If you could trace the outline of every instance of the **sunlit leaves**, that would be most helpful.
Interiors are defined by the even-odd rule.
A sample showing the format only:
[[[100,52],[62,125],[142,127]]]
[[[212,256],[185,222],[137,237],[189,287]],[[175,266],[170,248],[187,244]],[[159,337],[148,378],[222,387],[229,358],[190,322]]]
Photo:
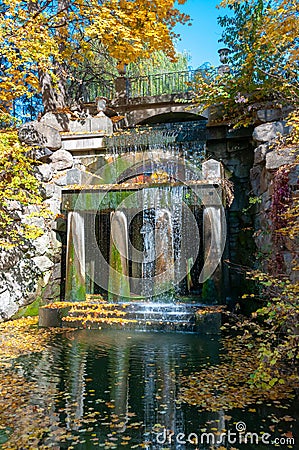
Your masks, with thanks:
[[[175,53],[172,40],[175,35],[171,31],[177,22],[184,23],[189,19],[176,8],[174,0],[134,0],[92,0],[88,2],[83,0],[65,2],[61,1],[48,2],[41,0],[35,2],[16,0],[12,1],[4,0],[1,5],[0,28],[1,57],[0,64],[1,75],[0,84],[0,116],[2,120],[12,107],[13,100],[25,94],[30,97],[42,87],[42,74],[49,73],[51,82],[59,94],[63,96],[62,86],[71,75],[72,70],[86,59],[91,60],[95,58],[95,43],[99,42],[122,66],[139,58],[148,56],[157,50],[163,50],[170,58],[175,59]],[[186,0],[180,0],[182,5]]]
[[[224,28],[222,44],[230,50],[229,58],[230,72],[220,75],[213,80],[204,80],[200,75],[195,85],[198,102],[204,107],[216,105],[221,105],[222,119],[236,126],[249,125],[256,119],[256,110],[265,107],[275,107],[280,109],[286,104],[298,105],[299,97],[298,70],[298,63],[299,49],[298,44],[299,26],[298,7],[296,2],[288,0],[267,1],[261,0],[226,0],[221,2],[221,6],[227,6],[233,13],[218,20]]]
[[[41,204],[42,200],[39,191],[39,183],[33,172],[32,161],[30,157],[30,148],[20,144],[16,132],[10,131],[0,133],[0,230],[0,245],[5,246],[13,244],[20,240],[36,238],[41,234],[41,230],[31,224],[27,224],[21,221],[19,216],[16,216],[16,210],[22,211],[24,207],[32,204],[37,205]]]

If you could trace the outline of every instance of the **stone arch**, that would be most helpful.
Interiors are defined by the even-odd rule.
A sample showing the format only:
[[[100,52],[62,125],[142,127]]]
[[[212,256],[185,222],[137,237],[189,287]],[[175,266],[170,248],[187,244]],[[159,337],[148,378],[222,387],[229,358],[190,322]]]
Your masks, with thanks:
[[[144,104],[141,108],[138,104],[134,109],[132,106],[130,111],[127,110],[126,113],[128,125],[131,126],[149,123],[157,123],[160,119],[160,122],[193,121],[197,121],[202,120],[207,118],[205,112],[199,115],[198,108],[194,108],[191,110],[186,111],[187,104],[175,103],[170,103],[168,104]]]
[[[151,116],[149,116],[142,121],[137,124],[140,125],[153,124],[170,122],[173,123],[178,122],[195,121],[199,121],[204,120],[206,119],[202,116],[198,114],[184,111],[180,112],[172,112],[160,114],[156,114]]]

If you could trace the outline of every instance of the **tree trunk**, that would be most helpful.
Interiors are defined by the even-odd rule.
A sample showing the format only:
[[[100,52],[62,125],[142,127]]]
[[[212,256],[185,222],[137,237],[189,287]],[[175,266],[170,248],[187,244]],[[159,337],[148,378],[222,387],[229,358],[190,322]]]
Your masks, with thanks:
[[[54,85],[52,78],[50,73],[39,70],[39,81],[41,89],[44,112],[60,111],[66,108],[66,96],[65,81],[66,83],[65,75],[67,72],[67,68],[64,63],[54,62],[55,69],[54,72],[58,80],[58,82]],[[65,33],[63,38],[60,34],[61,30],[68,26],[68,15],[70,0],[58,0],[57,9],[57,14],[60,18],[60,23],[57,24],[56,34],[59,42],[59,50],[61,54],[64,51],[65,47]]]

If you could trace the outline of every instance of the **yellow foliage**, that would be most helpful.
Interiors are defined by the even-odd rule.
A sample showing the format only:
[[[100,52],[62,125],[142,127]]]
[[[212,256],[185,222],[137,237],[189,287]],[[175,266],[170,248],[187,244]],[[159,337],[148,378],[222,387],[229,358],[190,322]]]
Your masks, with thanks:
[[[91,60],[95,57],[94,50],[94,42],[101,42],[107,49],[109,54],[122,64],[126,64],[140,57],[146,57],[158,50],[162,50],[171,58],[176,59],[172,40],[175,35],[171,30],[178,22],[185,23],[189,18],[177,10],[174,0],[89,0],[68,1],[66,7],[60,2],[51,2],[51,6],[42,0],[33,1],[27,0],[3,0],[2,5],[3,13],[0,17],[0,39],[3,75],[0,80],[0,117],[2,121],[11,108],[13,100],[25,94],[31,95],[39,90],[39,75],[46,72],[50,74],[57,89],[59,81],[69,78],[69,70],[87,57]],[[180,0],[178,4],[183,4],[186,0]]]

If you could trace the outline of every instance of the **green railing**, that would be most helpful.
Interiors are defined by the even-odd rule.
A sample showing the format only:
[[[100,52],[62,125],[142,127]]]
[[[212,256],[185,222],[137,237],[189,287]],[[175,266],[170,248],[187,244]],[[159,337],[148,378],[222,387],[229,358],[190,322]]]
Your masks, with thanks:
[[[188,71],[174,72],[157,74],[145,76],[133,77],[129,79],[128,92],[128,98],[133,98],[153,96],[159,96],[165,94],[176,94],[188,92],[191,89],[190,84],[195,78],[197,71],[193,70]]]
[[[175,94],[182,94],[192,90],[192,82],[195,81],[197,74],[200,74],[207,78],[214,77],[214,71],[210,69],[198,69],[196,70],[189,70],[177,72],[173,72],[134,77],[121,77],[114,79],[108,79],[103,82],[96,81],[90,82],[80,86],[81,94],[81,98],[86,102],[94,101],[96,97],[106,97],[109,101],[117,98],[120,94],[124,97],[130,99]],[[120,84],[122,87],[120,92],[119,88]]]

